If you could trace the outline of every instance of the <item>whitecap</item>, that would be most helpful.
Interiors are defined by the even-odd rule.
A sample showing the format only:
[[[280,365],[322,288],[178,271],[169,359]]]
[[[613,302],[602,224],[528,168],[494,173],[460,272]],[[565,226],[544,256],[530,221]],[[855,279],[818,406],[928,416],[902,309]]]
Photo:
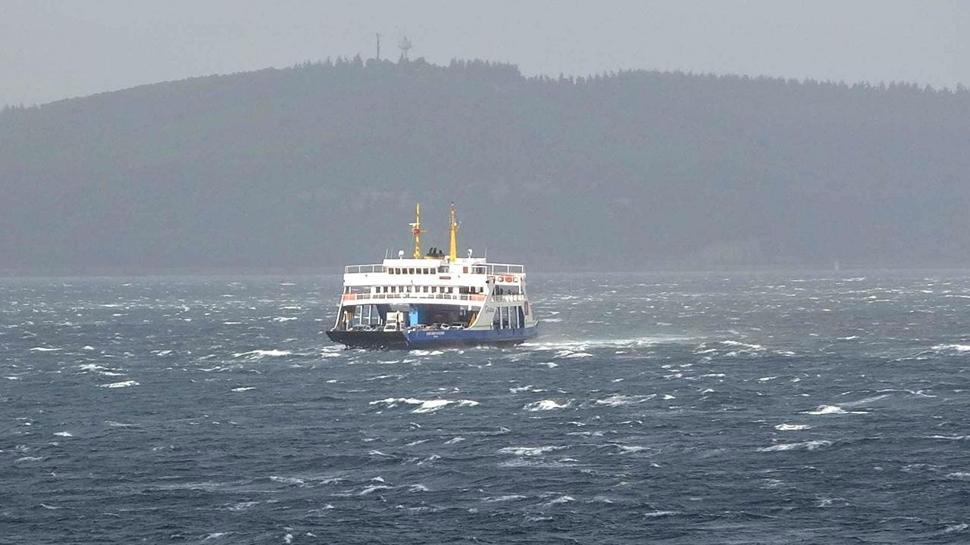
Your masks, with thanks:
[[[56,432],[52,435],[62,437],[73,437],[73,434],[69,432],[65,431],[60,431],[62,432]]]
[[[56,352],[61,350],[61,348],[39,347],[34,347],[29,349],[29,351],[34,352]]]
[[[238,387],[236,388],[232,388],[231,391],[234,392],[243,392],[250,391],[255,389],[255,387]]]
[[[546,503],[546,505],[554,505],[568,503],[576,501],[573,497],[567,495],[562,495]]]
[[[428,492],[429,488],[428,487],[424,485],[419,483],[420,484],[414,484],[409,486],[409,489],[408,487],[409,492]]]
[[[272,321],[280,323],[285,322],[297,320],[297,318],[295,317],[284,317],[280,316],[282,317],[277,317],[272,319]]]
[[[410,412],[419,414],[435,412],[450,405],[461,407],[471,407],[479,405],[479,402],[472,400],[457,400],[437,399],[425,400],[413,398],[388,398],[369,402],[370,405],[384,404],[390,409],[402,404],[417,405],[419,406]]]
[[[804,424],[793,424],[783,423],[775,426],[775,429],[779,431],[801,431],[811,429],[811,426]]]
[[[602,399],[595,400],[596,405],[615,407],[625,405],[641,403],[657,396],[654,394],[643,396],[635,396],[619,394],[614,394]]]
[[[293,477],[270,476],[269,480],[283,484],[298,486],[305,486],[305,481],[301,479]]]
[[[279,357],[291,355],[293,353],[288,350],[270,349],[264,350],[259,349],[251,351],[236,353],[232,356],[238,358],[243,357],[249,359],[260,359],[264,357]]]
[[[507,495],[492,497],[486,497],[481,501],[488,503],[495,503],[513,501],[521,500],[527,498],[527,496],[515,494],[511,495]]]
[[[939,352],[954,352],[959,353],[970,352],[970,344],[958,344],[955,343],[951,344],[943,344],[932,346],[930,349]]]
[[[105,388],[122,388],[141,385],[140,383],[134,380],[129,380],[125,381],[118,382],[105,384],[100,385],[100,387]]]
[[[383,490],[393,488],[386,485],[373,485],[365,488],[358,494],[361,495],[367,495],[374,492],[379,490]]]
[[[567,447],[561,446],[541,446],[539,447],[506,447],[499,449],[498,453],[520,456],[536,456],[563,449]]]
[[[673,516],[679,514],[679,511],[667,510],[659,510],[655,511],[648,512],[643,514],[643,517],[648,518],[653,518],[669,516]]]
[[[465,441],[464,437],[459,436],[445,442],[444,444],[449,445],[451,445],[456,444],[460,442]]]
[[[844,414],[848,414],[845,410],[838,406],[830,405],[820,405],[813,411],[806,411],[806,413],[804,414],[817,415]]]
[[[773,452],[795,450],[815,450],[819,448],[830,446],[832,444],[830,441],[822,440],[814,440],[800,443],[786,443],[778,444],[767,447],[763,447],[758,449],[759,452]]]
[[[526,404],[522,409],[532,412],[553,410],[566,408],[570,406],[571,401],[567,401],[561,404],[556,402],[555,400],[548,399],[546,400],[542,400]]]

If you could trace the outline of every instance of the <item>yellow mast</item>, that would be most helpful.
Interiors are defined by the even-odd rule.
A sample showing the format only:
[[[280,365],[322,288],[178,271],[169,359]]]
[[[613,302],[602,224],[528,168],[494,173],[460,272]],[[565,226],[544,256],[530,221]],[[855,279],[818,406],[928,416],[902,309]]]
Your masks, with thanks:
[[[416,259],[421,259],[422,257],[421,241],[420,237],[422,233],[420,215],[420,203],[416,203],[416,222],[409,224],[412,228],[412,232],[414,239],[414,248],[413,257]]]
[[[450,219],[449,223],[450,239],[450,247],[449,256],[451,262],[455,262],[457,258],[457,234],[459,227],[456,217],[456,210],[453,201],[450,206]]]

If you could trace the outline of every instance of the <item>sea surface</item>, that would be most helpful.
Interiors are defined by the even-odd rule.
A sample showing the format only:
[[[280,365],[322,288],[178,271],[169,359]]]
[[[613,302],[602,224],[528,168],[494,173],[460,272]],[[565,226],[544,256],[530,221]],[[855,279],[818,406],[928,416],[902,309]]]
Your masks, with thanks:
[[[70,279],[4,279],[0,289],[0,543],[412,544],[471,543],[781,543],[970,543],[970,272],[911,272],[530,275],[530,293],[542,323],[538,340],[513,348],[479,348],[405,352],[346,350],[329,342],[324,333],[334,319],[339,277]]]

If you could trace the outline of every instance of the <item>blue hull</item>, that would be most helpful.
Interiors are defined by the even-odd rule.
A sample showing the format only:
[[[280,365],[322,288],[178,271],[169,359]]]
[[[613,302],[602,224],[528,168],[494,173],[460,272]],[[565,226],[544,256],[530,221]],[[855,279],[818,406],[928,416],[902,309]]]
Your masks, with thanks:
[[[527,328],[496,330],[422,330],[403,332],[358,331],[347,331],[331,330],[327,332],[331,340],[353,348],[397,349],[448,347],[463,346],[517,344],[536,337],[538,333],[538,326]]]
[[[536,337],[538,333],[538,325],[528,328],[493,330],[451,330],[411,331],[404,334],[409,348],[419,348],[443,346],[457,346],[503,344],[517,344]]]

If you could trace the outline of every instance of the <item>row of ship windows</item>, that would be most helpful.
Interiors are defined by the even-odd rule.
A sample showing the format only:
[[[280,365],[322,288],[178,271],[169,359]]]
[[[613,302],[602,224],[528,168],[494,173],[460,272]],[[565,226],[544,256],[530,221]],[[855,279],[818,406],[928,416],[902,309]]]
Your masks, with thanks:
[[[455,293],[456,287],[420,286],[377,286],[372,288],[371,293]],[[484,287],[458,287],[457,289],[459,294],[484,294]],[[345,287],[345,293],[349,294],[354,293],[367,293],[366,288]]]
[[[388,267],[385,271],[389,274],[394,274],[401,275],[406,274],[410,275],[419,274],[430,274],[449,273],[449,270],[447,266],[441,266],[436,268],[420,267],[417,268],[411,267],[406,268],[402,267]],[[470,272],[474,274],[486,274],[486,268],[478,266],[470,267],[466,266],[462,268],[462,272],[466,274]]]

